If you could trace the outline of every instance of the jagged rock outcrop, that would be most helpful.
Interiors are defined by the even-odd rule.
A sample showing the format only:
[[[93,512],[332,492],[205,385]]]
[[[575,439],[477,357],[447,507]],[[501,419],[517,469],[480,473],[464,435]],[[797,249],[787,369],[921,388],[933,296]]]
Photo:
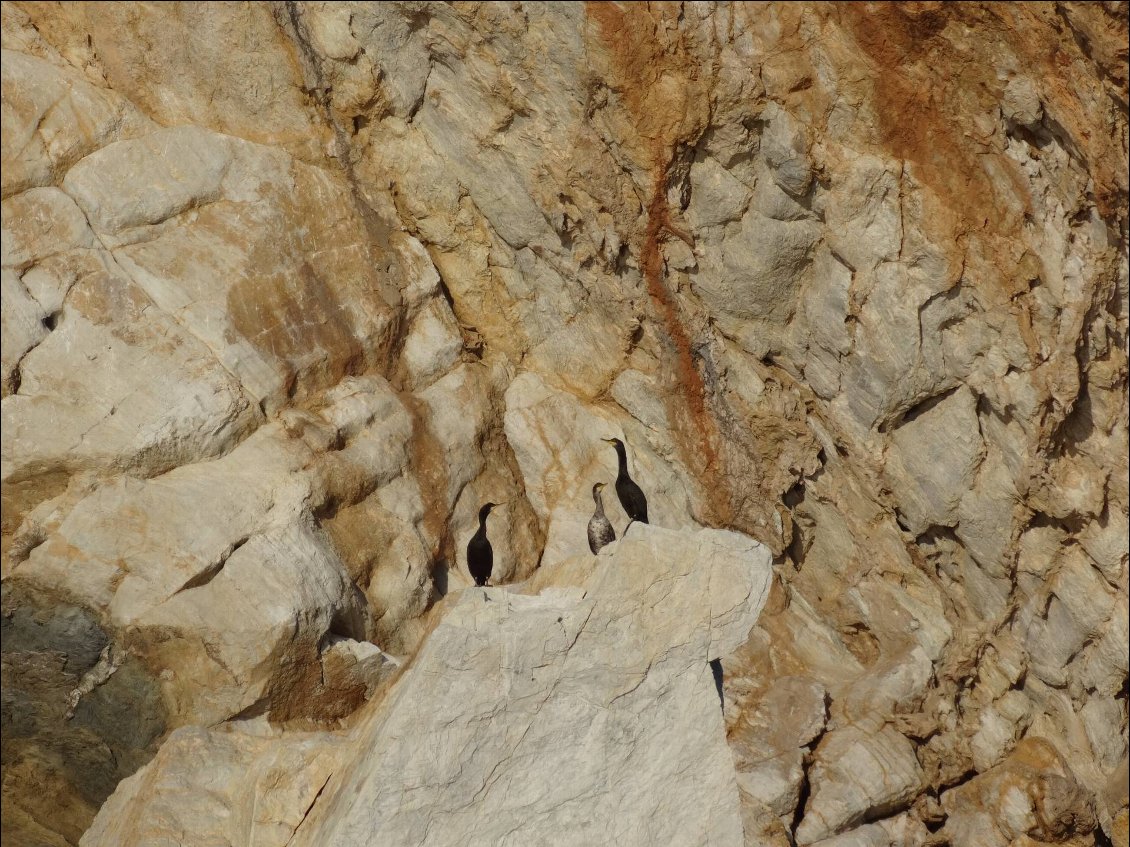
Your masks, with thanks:
[[[181,844],[237,843],[283,845],[453,844],[738,843],[743,839],[739,800],[711,661],[732,652],[747,638],[768,595],[772,557],[765,547],[738,533],[713,530],[681,532],[651,528],[559,568],[589,570],[578,586],[545,589],[535,597],[493,589],[466,589],[450,599],[435,629],[382,702],[371,704],[345,741],[328,734],[294,742],[239,728],[209,733],[189,727],[173,734],[155,761],[122,784],[82,841],[83,847],[142,845],[178,837]]]
[[[482,501],[508,502],[492,520],[496,583],[523,583],[543,600],[510,597],[514,610],[583,601],[564,590],[590,579],[585,533],[593,482],[614,478],[616,457],[601,437],[622,437],[656,525],[683,535],[708,526],[757,540],[776,557],[769,599],[748,640],[720,654],[731,760],[707,781],[734,785],[746,843],[927,844],[1127,843],[1127,612],[1128,16],[1126,3],[623,4],[319,3],[47,5],[2,4],[2,535],[4,594],[4,844],[73,844],[121,778],[158,756],[111,804],[212,803],[234,815],[215,837],[284,839],[297,828],[354,826],[330,785],[300,827],[342,735],[383,722],[437,636],[470,611],[443,597],[471,583],[462,556]],[[199,777],[211,762],[228,773],[253,758],[277,795],[244,785],[205,801]],[[618,532],[627,522],[614,498],[605,498]],[[361,778],[343,759],[332,779]]]

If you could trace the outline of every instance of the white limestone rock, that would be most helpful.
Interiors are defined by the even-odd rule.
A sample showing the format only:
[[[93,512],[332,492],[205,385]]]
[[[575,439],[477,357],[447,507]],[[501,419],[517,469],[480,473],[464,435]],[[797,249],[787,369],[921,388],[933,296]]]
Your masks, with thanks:
[[[491,410],[491,373],[480,364],[462,364],[420,392],[418,396],[427,410],[429,427],[442,453],[446,489],[443,493],[448,503],[452,502],[463,488],[482,471],[485,459],[479,448],[487,425],[488,416]]]
[[[696,227],[710,227],[740,219],[748,206],[751,190],[711,157],[706,157],[700,162],[695,162],[690,171],[692,205],[688,211],[688,216]]]
[[[457,597],[379,713],[369,716],[357,735],[356,752],[297,835],[294,845],[404,843],[424,839],[430,844],[571,844],[738,843],[741,839],[737,789],[725,744],[718,696],[707,661],[732,650],[745,639],[768,590],[770,556],[765,548],[737,534],[715,531],[680,533],[648,527],[646,532],[605,549],[585,589],[549,590],[536,598],[470,588]]]
[[[784,676],[756,699],[753,707],[743,715],[742,733],[732,744],[739,783],[745,792],[791,826],[805,776],[804,757],[809,745],[823,732],[827,718],[827,693],[824,687],[810,678]]]
[[[102,486],[78,502],[50,535],[15,570],[16,578],[52,590],[101,612],[115,629],[129,633],[130,646],[160,671],[176,721],[213,723],[235,715],[266,696],[286,655],[293,661],[317,659],[316,646],[331,627],[360,639],[367,634],[367,611],[332,547],[304,513],[310,494],[311,478],[297,473],[311,457],[307,447],[289,439],[277,424],[264,428],[222,460],[183,467],[150,482],[125,478]]]
[[[175,731],[163,744],[155,759],[121,784],[81,840],[81,847],[104,845],[246,845],[250,847],[286,847],[309,807],[315,802],[338,763],[338,749],[344,740],[322,732],[283,737],[263,721],[244,721],[218,730],[190,726]]]
[[[910,814],[902,814],[874,823],[870,823],[836,836],[817,842],[816,847],[921,847],[931,842],[931,833],[917,818]]]
[[[546,543],[541,565],[556,563],[587,551],[586,528],[594,508],[591,492],[593,483],[603,481],[610,484],[604,495],[605,508],[619,535],[628,522],[611,486],[617,475],[616,455],[611,445],[600,439],[618,437],[627,443],[630,475],[646,492],[651,522],[664,526],[684,527],[693,525],[687,510],[687,490],[679,472],[664,460],[661,449],[666,452],[671,448],[660,439],[652,444],[650,431],[622,414],[618,416],[603,408],[583,405],[574,395],[553,387],[535,373],[521,373],[506,390],[505,432],[522,474],[526,496],[535,512],[546,524]]]
[[[63,182],[63,189],[77,202],[96,231],[113,234],[128,228],[159,223],[191,207],[205,205],[219,199],[221,181],[231,164],[231,146],[225,138],[198,127],[177,127],[152,133],[141,139],[115,142],[86,157],[69,170]],[[120,187],[130,179],[138,179],[147,189],[140,193],[121,192]]]
[[[3,191],[5,197],[35,187],[49,186],[73,164],[102,145],[122,137],[135,137],[157,127],[121,94],[94,85],[42,58],[19,51],[4,49],[0,73],[5,94],[3,114]]]
[[[99,253],[73,288],[55,328],[22,358],[19,391],[3,399],[3,479],[12,480],[46,470],[139,469],[145,473],[160,472],[195,459],[213,456],[232,448],[258,422],[259,412],[206,348],[163,313],[149,309],[146,296],[116,268],[106,254]],[[129,329],[118,329],[117,321],[127,321]]]
[[[417,388],[426,387],[450,368],[458,359],[463,343],[458,325],[448,305],[440,298],[433,298],[427,305],[422,307],[412,322],[403,349],[402,360],[411,384]]]
[[[942,834],[952,843],[977,845],[981,847],[1001,847],[1029,838],[1042,842],[1060,841],[1070,836],[1082,836],[1093,831],[1096,824],[1094,809],[1088,795],[1055,747],[1043,738],[1031,736],[1023,740],[1002,763],[962,785],[943,794],[941,799],[947,815]]]
[[[98,244],[83,212],[67,194],[55,187],[30,189],[13,197],[6,198],[2,203],[3,227],[0,236],[0,264],[22,271],[52,255],[74,249],[94,247]]]
[[[778,221],[749,211],[740,221],[726,226],[719,249],[708,253],[699,264],[698,270],[691,277],[694,288],[712,310],[736,318],[777,322],[792,314],[803,273],[809,264],[813,247],[819,236],[818,225],[808,221]]]
[[[769,103],[762,114],[762,119],[767,121],[761,141],[766,162],[770,166],[774,180],[782,190],[795,197],[802,197],[807,191],[812,180],[811,166],[807,156],[807,144],[802,126],[795,117],[775,103]]]
[[[44,322],[47,314],[31,296],[15,271],[4,267],[0,272],[0,294],[3,304],[0,320],[4,341],[0,354],[4,397],[18,387],[17,369],[23,357],[50,333]]]
[[[912,532],[919,534],[931,525],[952,526],[956,523],[963,494],[972,488],[973,475],[980,460],[983,447],[978,424],[974,396],[963,388],[937,402],[900,426],[893,432],[888,475],[900,501],[900,508]]]
[[[739,655],[727,656],[727,718],[746,840],[782,846],[798,816],[804,763],[817,756],[806,836],[912,845],[944,820],[931,795],[953,786],[951,840],[997,837],[986,822],[1012,813],[967,773],[1008,763],[1012,746],[1041,735],[1058,747],[1113,843],[1125,841],[1123,696],[1127,668],[1126,303],[1125,9],[1109,3],[978,7],[843,9],[832,4],[439,4],[408,1],[376,4],[2,4],[3,522],[3,575],[99,612],[112,636],[161,669],[174,723],[269,711],[296,733],[300,720],[337,721],[375,692],[386,667],[359,638],[406,656],[460,604],[439,598],[467,581],[461,557],[482,501],[510,501],[491,517],[497,579],[583,587],[601,562],[584,544],[593,483],[615,477],[615,455],[600,437],[621,436],[654,518],[628,535],[705,523],[770,534],[779,559],[770,611]],[[111,785],[90,794],[83,757],[31,748],[13,765],[5,710],[4,839],[74,843]],[[847,757],[892,756],[899,778],[873,795],[807,748],[826,719],[824,744],[855,727],[864,737]],[[284,826],[199,828],[216,842],[286,841],[305,807]],[[804,709],[758,708],[786,678],[805,679]],[[929,61],[900,61],[908,32],[929,34]],[[1009,788],[1075,796],[1064,776]],[[633,764],[642,775],[667,755],[650,747]],[[627,522],[611,488],[604,504],[619,531]],[[921,785],[906,777],[907,744],[921,763]],[[403,749],[430,742],[404,719]],[[271,801],[220,790],[237,806]],[[459,339],[482,364],[457,362]]]
[[[1027,127],[1037,125],[1043,116],[1043,109],[1040,99],[1039,93],[1033,80],[1025,75],[1017,75],[1008,81],[1003,92],[1000,107],[1005,118]]]
[[[769,551],[747,537],[724,531],[677,532],[649,527],[647,532],[605,548],[581,588],[549,588],[536,597],[473,587],[450,599],[444,616],[391,692],[345,738],[330,735],[258,737],[249,725],[224,731],[181,730],[168,740],[156,760],[121,785],[83,841],[83,847],[148,845],[162,833],[178,831],[183,847],[250,838],[250,826],[275,821],[248,843],[305,845],[450,844],[618,844],[691,843],[733,845],[743,840],[739,796],[709,660],[729,653],[745,640],[767,596],[771,574]]]
[[[436,269],[423,245],[415,238],[403,233],[393,233],[390,237],[390,248],[396,253],[405,272],[404,287],[401,294],[406,305],[415,310],[439,293],[441,280]]]
[[[1092,559],[1105,577],[1113,583],[1124,573],[1130,553],[1126,539],[1130,538],[1130,522],[1126,513],[1116,507],[1111,507],[1103,518],[1089,523],[1079,535],[1079,543]]]
[[[546,340],[532,349],[525,364],[531,370],[545,375],[574,394],[584,399],[594,398],[607,389],[609,384],[620,368],[627,348],[627,333],[603,315],[589,314],[580,316],[549,336]]]
[[[620,406],[645,426],[658,431],[666,430],[669,426],[668,414],[663,401],[660,389],[655,380],[642,372],[634,369],[625,369],[616,377],[611,386],[611,393]]]

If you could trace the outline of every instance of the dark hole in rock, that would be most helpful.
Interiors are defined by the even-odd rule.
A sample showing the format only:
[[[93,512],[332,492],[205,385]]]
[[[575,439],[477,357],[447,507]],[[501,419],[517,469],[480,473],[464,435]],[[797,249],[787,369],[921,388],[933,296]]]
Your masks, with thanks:
[[[721,706],[724,712],[723,672],[722,664],[720,659],[714,659],[709,662]]]

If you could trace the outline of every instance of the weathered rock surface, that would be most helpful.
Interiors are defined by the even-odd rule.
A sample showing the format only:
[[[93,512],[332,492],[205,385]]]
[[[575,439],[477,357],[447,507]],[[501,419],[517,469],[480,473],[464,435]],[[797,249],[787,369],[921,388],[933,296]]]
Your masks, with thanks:
[[[715,756],[703,786],[736,786],[719,826],[751,843],[1126,843],[1127,680],[1128,16],[1125,3],[905,4],[41,4],[3,3],[0,480],[5,622],[4,845],[74,844],[120,778],[161,752],[111,803],[153,813],[119,818],[113,839],[139,839],[146,822],[236,842],[308,838],[361,825],[336,785],[380,785],[373,762],[336,759],[341,732],[403,762],[428,739],[408,724],[400,741],[363,734],[400,719],[415,665],[444,642],[469,682],[478,667],[444,628],[487,626],[487,610],[441,599],[471,583],[462,557],[482,502],[507,503],[491,516],[495,585],[523,582],[531,595],[491,600],[496,626],[518,633],[528,611],[602,602],[569,592],[594,577],[585,537],[593,484],[616,474],[608,436],[625,439],[656,530],[725,529],[762,542],[775,558],[773,589],[750,637],[720,658],[731,763]],[[430,838],[490,807],[537,843],[546,837],[480,778],[467,809],[435,813]],[[207,796],[210,759],[218,774],[258,760],[264,781]],[[631,784],[671,764],[650,738],[640,738]],[[428,703],[432,717],[466,729],[457,703]],[[643,725],[663,698],[632,694]],[[619,533],[627,522],[610,490],[605,504]],[[499,767],[520,791],[522,758]],[[622,611],[649,587],[641,571]],[[623,547],[643,542],[649,528],[633,526]],[[417,826],[407,800],[396,826]],[[482,749],[510,750],[504,732]]]
[[[81,845],[176,844],[244,844],[250,847],[280,847],[290,842],[306,811],[313,805],[339,761],[344,740],[325,733],[287,733],[285,739],[261,719],[239,722],[217,730],[187,727],[173,731],[152,762],[123,783],[82,838]]]
[[[152,757],[166,728],[167,717],[157,681],[136,657],[110,654],[114,649],[96,617],[83,608],[24,593],[6,584],[3,591],[2,660],[3,759],[5,770],[6,840],[11,832],[33,843],[76,843],[100,805],[120,781]]]
[[[1036,736],[1024,740],[998,765],[965,784],[942,795],[942,802],[948,813],[944,832],[952,842],[985,845],[1003,845],[1016,843],[1017,839],[1031,838],[1038,842],[1062,843],[1066,841],[1083,844],[1096,827],[1094,812],[1086,791],[1077,782],[1063,759],[1049,743]]]
[[[650,527],[576,563],[590,571],[578,587],[545,589],[539,596],[469,588],[450,598],[441,620],[378,709],[368,709],[346,740],[326,734],[322,743],[263,737],[242,727],[211,733],[189,728],[174,733],[153,762],[122,785],[82,841],[83,845],[141,845],[179,838],[182,845],[218,843],[279,844],[572,844],[741,843],[743,833],[736,785],[711,661],[732,652],[746,639],[765,601],[771,578],[771,555],[765,547],[743,535],[711,529],[685,533]]]

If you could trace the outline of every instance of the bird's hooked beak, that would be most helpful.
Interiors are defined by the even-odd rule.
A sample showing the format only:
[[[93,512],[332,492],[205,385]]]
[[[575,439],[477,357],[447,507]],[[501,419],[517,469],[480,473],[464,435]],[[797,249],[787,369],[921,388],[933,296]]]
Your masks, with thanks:
[[[619,439],[613,438],[602,438],[601,440],[605,442],[613,445],[617,443]]]

